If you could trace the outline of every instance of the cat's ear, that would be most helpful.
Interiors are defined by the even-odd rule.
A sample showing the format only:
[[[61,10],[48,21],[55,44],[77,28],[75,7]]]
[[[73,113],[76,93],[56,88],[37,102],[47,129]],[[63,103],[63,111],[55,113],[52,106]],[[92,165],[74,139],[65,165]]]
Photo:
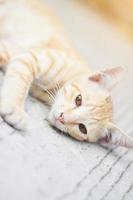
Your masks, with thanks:
[[[113,67],[102,70],[95,73],[89,76],[89,80],[94,82],[100,85],[105,88],[110,90],[111,89],[115,86],[124,74],[125,74],[127,70],[125,67],[121,67],[119,66],[117,67]]]
[[[129,148],[133,148],[133,140],[130,136],[126,135],[123,131],[114,124],[112,123],[111,122],[108,126],[107,133],[106,131],[105,137],[104,135],[101,139],[100,138],[98,142],[101,144],[110,144],[119,146],[123,146]]]

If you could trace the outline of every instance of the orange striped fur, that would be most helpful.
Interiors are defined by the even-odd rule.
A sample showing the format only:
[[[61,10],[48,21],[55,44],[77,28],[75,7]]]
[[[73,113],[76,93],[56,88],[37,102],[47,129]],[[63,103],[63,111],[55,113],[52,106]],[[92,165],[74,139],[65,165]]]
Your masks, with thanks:
[[[38,0],[4,0],[0,2],[0,25],[1,29],[0,34],[0,67],[7,70],[6,71],[5,77],[0,97],[0,113],[7,122],[16,128],[23,129],[27,127],[27,115],[24,110],[24,106],[25,100],[29,91],[35,97],[51,106],[49,116],[49,120],[52,125],[63,131],[68,133],[73,137],[79,140],[86,140],[91,142],[95,142],[106,135],[109,125],[112,121],[112,102],[109,91],[108,82],[108,76],[115,79],[123,70],[119,67],[92,74],[91,73],[87,63],[82,59],[74,48],[66,35],[62,26],[54,15]],[[76,106],[76,97],[82,97],[80,106]]]

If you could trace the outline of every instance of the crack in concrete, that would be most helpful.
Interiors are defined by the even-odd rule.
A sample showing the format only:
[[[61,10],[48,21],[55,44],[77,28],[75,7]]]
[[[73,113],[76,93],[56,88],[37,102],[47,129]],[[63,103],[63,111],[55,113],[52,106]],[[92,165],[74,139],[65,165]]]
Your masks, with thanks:
[[[122,197],[121,200],[124,200],[126,197],[130,192],[133,188],[133,182],[128,189]]]
[[[65,195],[63,195],[59,197],[57,197],[57,200],[61,200],[66,198],[66,197],[70,196],[74,193],[76,192],[76,191],[83,183],[94,170],[101,165],[103,161],[107,158],[108,155],[114,151],[117,147],[110,149],[103,157],[89,172],[76,184],[72,191],[69,192],[64,194]]]
[[[131,165],[132,165],[133,161],[131,161],[131,163],[130,161],[124,170],[123,170],[117,180],[112,184],[110,188],[106,193],[100,200],[105,200],[106,197],[110,194],[113,189],[119,182],[124,175],[127,170],[128,170]]]
[[[108,170],[99,180],[88,192],[85,198],[85,200],[88,200],[88,197],[91,196],[91,195],[93,191],[98,185],[99,183],[103,181],[106,176],[111,172],[113,168],[118,162],[119,161],[126,155],[128,154],[129,150],[128,150],[125,152],[115,160],[111,166]]]

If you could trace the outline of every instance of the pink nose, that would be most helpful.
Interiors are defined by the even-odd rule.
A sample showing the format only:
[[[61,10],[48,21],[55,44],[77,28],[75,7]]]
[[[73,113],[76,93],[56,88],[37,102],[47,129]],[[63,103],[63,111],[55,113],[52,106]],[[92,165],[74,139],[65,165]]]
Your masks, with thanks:
[[[63,124],[64,124],[64,116],[63,111],[57,119],[57,120]]]

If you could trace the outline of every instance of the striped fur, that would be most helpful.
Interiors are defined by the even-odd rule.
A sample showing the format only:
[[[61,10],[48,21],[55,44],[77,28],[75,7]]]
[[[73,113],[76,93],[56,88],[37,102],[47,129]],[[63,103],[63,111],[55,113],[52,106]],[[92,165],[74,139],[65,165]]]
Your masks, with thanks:
[[[0,113],[8,123],[19,129],[25,128],[27,123],[27,115],[24,110],[25,99],[29,91],[32,95],[51,106],[49,117],[49,122],[61,130],[67,132],[72,136],[79,140],[86,140],[92,142],[96,142],[100,137],[105,136],[105,132],[108,128],[108,123],[112,121],[112,103],[109,92],[103,86],[104,81],[101,79],[106,75],[112,77],[116,76],[117,68],[113,68],[114,75],[111,71],[95,74],[88,81],[90,74],[90,70],[87,63],[82,59],[74,48],[66,35],[64,30],[56,18],[40,1],[34,0],[4,0],[0,2],[0,25],[1,29],[0,36],[0,67],[7,71],[6,73],[1,93],[0,102]],[[81,93],[83,101],[81,106],[77,108],[75,104],[75,97]],[[86,125],[87,131],[86,135],[80,132],[79,127],[81,123]],[[63,112],[63,124],[59,117]]]

